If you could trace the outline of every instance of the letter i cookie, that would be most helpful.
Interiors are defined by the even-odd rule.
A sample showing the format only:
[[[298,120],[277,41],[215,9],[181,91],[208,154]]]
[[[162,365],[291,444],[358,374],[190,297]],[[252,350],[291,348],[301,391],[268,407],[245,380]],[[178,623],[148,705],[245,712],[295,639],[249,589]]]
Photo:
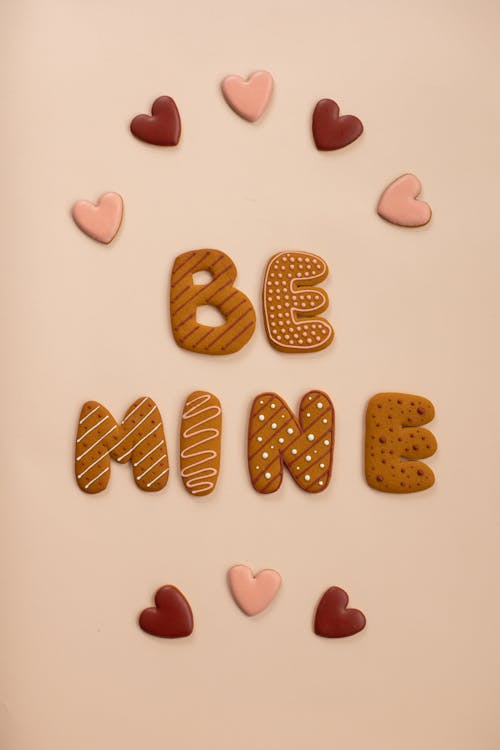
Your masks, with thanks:
[[[181,476],[185,487],[190,494],[199,496],[208,495],[214,490],[219,475],[221,442],[222,416],[221,406],[218,398],[213,394],[202,391],[195,391],[188,396],[183,409],[180,436],[180,460]]]
[[[258,492],[266,494],[275,492],[281,486],[284,463],[295,481],[305,492],[316,493],[324,491],[330,482],[333,464],[334,431],[335,425],[333,404],[328,396],[320,391],[310,391],[303,396],[300,405],[299,418],[297,419],[284,400],[275,393],[263,393],[256,397],[252,406],[249,423],[248,442],[248,464],[252,485]]]
[[[334,337],[334,330],[328,321],[318,314],[326,310],[329,304],[328,294],[316,285],[328,277],[328,266],[322,258],[311,253],[298,251],[289,252],[285,251],[274,255],[268,263],[263,286],[263,311],[266,334],[272,346],[281,351],[292,353],[302,353],[319,351],[329,346]]]

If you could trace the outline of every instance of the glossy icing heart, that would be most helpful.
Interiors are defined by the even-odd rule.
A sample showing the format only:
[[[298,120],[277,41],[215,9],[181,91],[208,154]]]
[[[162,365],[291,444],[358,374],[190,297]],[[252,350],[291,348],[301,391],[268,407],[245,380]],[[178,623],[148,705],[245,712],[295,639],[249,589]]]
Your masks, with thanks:
[[[172,585],[165,585],[156,591],[155,600],[155,606],[143,610],[139,618],[139,625],[146,632],[152,635],[165,638],[179,638],[189,636],[193,630],[193,617],[191,607],[181,591]]]
[[[416,199],[423,189],[419,180],[414,174],[404,174],[395,180],[384,190],[377,207],[377,211],[380,216],[391,223],[406,227],[417,227],[425,225],[431,220],[432,212],[430,207],[426,202]]]
[[[117,193],[113,192],[109,192],[102,195],[96,204],[86,200],[80,200],[75,203],[72,208],[72,216],[76,224],[85,234],[98,241],[105,244],[109,244],[117,234],[121,224],[123,213],[123,198]]]
[[[355,115],[339,115],[339,106],[335,101],[326,98],[320,100],[316,105],[313,113],[312,126],[313,137],[318,150],[336,150],[345,147],[357,139],[363,133],[363,126],[361,121]]]
[[[275,597],[281,585],[281,576],[277,571],[270,569],[264,569],[254,576],[251,569],[244,565],[235,565],[228,572],[228,581],[233,597],[240,608],[244,613],[250,616],[256,615],[265,609]]]
[[[165,146],[174,146],[178,144],[181,132],[181,122],[179,113],[174,100],[169,96],[161,96],[154,101],[151,110],[151,115],[144,114],[140,114],[134,117],[130,124],[130,129],[134,136],[143,141],[154,145]]]
[[[253,122],[260,118],[268,106],[273,90],[273,79],[271,74],[266,71],[258,71],[249,76],[247,79],[237,75],[231,75],[224,78],[221,85],[222,91],[226,100],[229,105],[235,112],[248,121]]]
[[[359,609],[346,608],[349,600],[347,594],[343,589],[333,586],[328,589],[323,595],[317,607],[314,625],[314,630],[317,635],[328,638],[339,638],[353,635],[361,631],[366,626],[366,619],[364,615]]]

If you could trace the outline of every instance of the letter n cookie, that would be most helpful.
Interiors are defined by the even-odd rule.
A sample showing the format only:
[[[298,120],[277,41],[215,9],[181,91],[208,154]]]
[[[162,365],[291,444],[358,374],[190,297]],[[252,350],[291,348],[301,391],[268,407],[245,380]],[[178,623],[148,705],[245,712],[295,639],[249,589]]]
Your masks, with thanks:
[[[256,323],[255,311],[251,302],[244,294],[233,286],[237,273],[234,263],[227,255],[220,251],[208,249],[187,252],[177,257],[172,270],[170,294],[170,310],[171,322],[174,338],[180,347],[199,353],[217,355],[229,354],[239,351],[250,339],[254,331]],[[198,307],[203,305],[210,305],[217,308],[225,318],[225,323],[218,326],[207,326],[197,322],[196,312]],[[202,285],[194,284],[193,275],[201,271],[208,271],[212,276],[212,280]]]
[[[327,293],[316,286],[328,276],[328,268],[326,263],[321,257],[307,252],[294,251],[278,253],[271,258],[266,271],[263,288],[263,311],[266,333],[272,346],[283,352],[296,353],[314,352],[324,349],[333,341],[334,331],[329,322],[318,314],[328,309],[329,301]]]
[[[369,486],[380,491],[396,493],[410,493],[424,490],[432,486],[435,480],[432,470],[420,460],[431,456],[437,451],[437,442],[433,434],[421,426],[431,421],[435,414],[434,406],[429,400],[419,396],[397,393],[379,393],[370,399],[366,413],[365,454],[365,475]]]
[[[110,457],[120,464],[131,462],[135,481],[140,489],[146,491],[159,491],[167,484],[169,468],[167,449],[161,415],[154,401],[147,396],[136,400],[129,408],[119,425],[107,409],[97,401],[88,401],[82,407],[76,436],[75,455],[75,472],[78,485],[83,491],[92,494],[103,491],[109,482],[110,474]]]
[[[309,391],[301,400],[298,419],[283,399],[275,393],[264,393],[257,396],[253,402],[249,422],[248,445],[248,463],[252,485],[259,492],[264,494],[273,493],[281,487],[284,463],[295,481],[305,492],[316,493],[325,490],[330,481],[333,463],[334,432],[335,426],[333,404],[327,395],[320,391]]]

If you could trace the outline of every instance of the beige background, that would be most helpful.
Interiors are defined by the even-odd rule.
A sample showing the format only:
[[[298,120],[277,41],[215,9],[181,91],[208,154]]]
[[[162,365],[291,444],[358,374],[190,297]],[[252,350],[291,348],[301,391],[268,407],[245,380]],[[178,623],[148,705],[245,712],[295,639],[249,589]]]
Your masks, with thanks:
[[[1,6],[2,109],[1,146],[3,382],[0,663],[0,741],[4,750],[134,750],[151,746],[181,750],[302,750],[313,745],[351,750],[496,750],[500,745],[499,721],[498,480],[498,177],[499,171],[498,2],[426,0],[236,2],[191,0],[4,0]],[[250,344],[236,356],[204,359],[175,347],[167,316],[167,283],[173,260],[181,251],[210,246],[229,252],[238,266],[240,286],[257,305],[266,261],[278,249],[310,249],[328,260],[334,345],[319,355],[286,356],[271,349],[260,325]],[[148,496],[136,489],[128,470],[114,467],[109,489],[93,498],[78,490],[72,474],[73,439],[80,405],[97,398],[118,417],[142,393],[155,397],[165,419],[172,463],[176,467],[179,411],[186,394],[196,388],[214,390],[224,405],[223,469],[215,495],[201,502],[185,494],[175,469],[165,492]],[[335,401],[338,423],[334,481],[324,496],[308,497],[287,477],[278,495],[264,499],[252,490],[246,473],[245,436],[249,403],[259,390],[276,389],[293,405],[308,388],[323,387]],[[425,494],[397,497],[371,491],[362,476],[362,422],[365,403],[374,392],[393,389],[425,395],[436,404],[435,432],[441,448],[431,461],[438,484]],[[192,638],[175,643],[147,637],[135,621],[160,584],[178,584],[192,602],[197,626]],[[413,231],[387,225],[373,210],[385,184],[406,170],[418,174],[435,215],[429,227]],[[224,580],[228,566],[239,563],[279,569],[285,582],[278,598],[262,616],[249,620],[233,605]],[[272,71],[277,85],[271,107],[255,127],[236,117],[223,102],[218,83],[228,73],[247,74],[260,67]],[[318,596],[331,584],[341,585],[367,616],[367,630],[353,638],[335,642],[314,637],[310,624]],[[337,153],[319,154],[309,135],[313,103],[326,95],[362,119],[366,132],[355,144]],[[125,220],[119,236],[108,249],[76,230],[69,215],[72,201],[118,190],[125,199]],[[175,97],[183,120],[183,141],[177,150],[152,148],[134,140],[127,123],[162,93]]]

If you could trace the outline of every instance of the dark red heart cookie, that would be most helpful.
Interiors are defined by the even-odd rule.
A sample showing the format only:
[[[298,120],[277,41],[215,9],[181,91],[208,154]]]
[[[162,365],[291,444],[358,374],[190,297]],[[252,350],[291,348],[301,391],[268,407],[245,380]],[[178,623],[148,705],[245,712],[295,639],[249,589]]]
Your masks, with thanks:
[[[349,599],[347,593],[341,588],[334,586],[328,589],[323,595],[317,607],[314,625],[314,630],[317,635],[328,638],[339,638],[353,635],[361,631],[366,626],[366,619],[363,613],[359,610],[347,607]]]
[[[143,610],[139,618],[139,625],[146,632],[152,635],[165,638],[179,638],[189,636],[193,630],[193,615],[190,605],[182,593],[174,585],[165,585],[156,591],[155,600],[155,606]]]
[[[178,144],[181,132],[181,122],[179,113],[174,100],[169,96],[161,96],[154,101],[151,110],[151,115],[141,114],[134,117],[130,124],[130,129],[134,136],[143,141],[154,145],[167,146],[174,146]]]
[[[339,149],[344,147],[356,140],[363,133],[363,124],[356,116],[350,115],[339,116],[339,106],[335,101],[326,98],[319,100],[315,107],[312,120],[312,128],[313,136],[317,149],[326,151]]]

